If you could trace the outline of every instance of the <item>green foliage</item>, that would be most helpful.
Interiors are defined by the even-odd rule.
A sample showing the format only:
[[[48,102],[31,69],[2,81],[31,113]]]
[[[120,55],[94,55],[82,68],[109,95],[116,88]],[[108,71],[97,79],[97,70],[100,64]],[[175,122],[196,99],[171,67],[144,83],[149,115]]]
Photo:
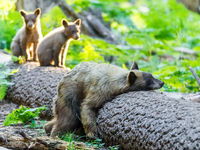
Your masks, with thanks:
[[[85,142],[87,146],[92,146],[98,148],[100,148],[104,146],[104,143],[102,143],[102,139],[96,138],[98,139],[93,140],[89,140],[86,142]]]
[[[85,140],[85,136],[79,136],[72,133],[67,133],[61,137],[61,139],[70,143],[70,148],[74,150],[74,146],[73,145],[74,141],[78,142],[83,141],[86,145],[87,147],[102,148],[104,145],[104,143],[102,143],[102,139],[97,139],[99,138],[92,140],[93,139],[89,139]],[[110,149],[114,148],[118,148],[115,146],[111,147],[110,148]]]
[[[17,72],[19,70],[12,70],[6,67],[5,65],[1,64],[0,65],[0,100],[1,100],[5,97],[8,86],[8,85],[12,85],[12,84],[9,80],[9,76],[10,76]]]
[[[43,36],[44,36],[49,32],[53,30],[53,29],[61,26],[61,21],[64,17],[65,18],[69,21],[72,21],[68,19],[67,18],[63,13],[61,9],[57,6],[56,6],[53,8],[47,13],[41,16],[41,25]]]
[[[174,0],[170,0],[162,1],[156,0],[152,1],[144,0],[142,2],[137,4],[132,17],[137,28],[129,34],[126,40],[131,44],[139,44],[144,46],[144,50],[140,51],[145,54],[146,58],[139,56],[139,64],[143,64],[141,68],[145,71],[151,72],[166,83],[162,90],[166,91],[187,92],[191,91],[195,92],[199,91],[199,89],[196,81],[189,70],[188,66],[191,65],[199,74],[198,66],[200,65],[199,60],[200,59],[196,60],[196,58],[179,53],[173,50],[177,46],[186,47],[199,51],[199,36],[200,30],[199,21],[200,17],[196,14],[187,10],[181,3],[178,3]],[[167,61],[157,56],[168,56],[170,55],[174,57],[174,60]],[[152,56],[151,54],[153,50],[158,55]],[[182,57],[189,57],[186,59],[179,59]]]
[[[87,11],[91,8],[94,10],[100,9],[102,12],[103,20],[111,25],[111,29],[118,38],[119,40],[119,45],[124,45],[125,42],[128,48],[123,48],[100,39],[95,39],[82,34],[80,40],[72,41],[69,47],[66,62],[66,66],[71,68],[83,61],[90,61],[110,63],[118,65],[124,68],[130,68],[130,66],[133,61],[137,61],[142,71],[146,71],[151,73],[158,78],[165,81],[165,86],[161,89],[165,91],[188,92],[195,92],[199,90],[198,86],[196,81],[190,72],[187,66],[192,66],[198,74],[200,63],[198,58],[174,51],[174,47],[187,47],[197,52],[199,57],[200,47],[200,37],[199,39],[200,28],[199,24],[200,16],[197,14],[187,10],[181,3],[177,3],[176,0],[166,0],[162,1],[158,0],[143,0],[135,1],[134,5],[130,0],[106,0],[108,1],[100,0],[71,0],[73,1],[65,1],[74,8],[76,12]],[[20,16],[19,12],[14,11],[14,0],[6,1],[1,5],[1,11],[0,27],[2,30],[0,37],[0,47],[8,49],[12,38],[21,26],[23,21]],[[61,26],[61,20],[66,17],[58,6],[56,6],[41,17],[41,25],[43,36],[55,28]],[[142,47],[140,50],[134,49],[129,46],[134,45]],[[164,58],[169,56],[173,56],[173,59]]]
[[[1,84],[0,87],[0,100],[1,100],[5,97],[6,93],[8,87],[7,84]]]
[[[73,8],[78,12],[82,11],[83,10],[88,10],[89,7],[95,10],[99,9],[100,10],[102,11],[103,19],[107,22],[115,22],[120,24],[124,24],[128,26],[133,27],[133,24],[129,16],[131,15],[132,11],[131,12],[132,7],[127,0],[114,0],[116,1],[111,0],[107,1],[101,0],[94,0],[96,1],[88,0],[74,0],[70,2],[68,1],[66,1],[66,2],[72,5]]]
[[[33,119],[32,121],[31,119],[31,124],[27,126],[29,127],[32,128],[43,128],[46,122],[47,121],[41,120],[43,121],[38,121]]]
[[[7,1],[1,1],[0,12],[0,27],[1,31],[0,38],[0,47],[1,49],[8,48],[9,50],[12,39],[15,35],[18,30],[22,25],[23,24],[23,20],[22,20],[19,12],[17,12],[14,10],[15,8],[14,4],[15,0],[9,0]]]
[[[82,61],[111,62],[108,58],[113,57],[114,61],[113,63],[123,67],[123,68],[129,68],[132,61],[138,61],[141,70],[149,72],[165,82],[165,86],[161,89],[165,91],[188,92],[192,91],[196,93],[199,89],[197,83],[188,68],[189,65],[193,66],[195,70],[199,73],[198,66],[200,65],[199,60],[194,60],[195,58],[175,51],[174,48],[179,46],[191,48],[198,52],[200,51],[199,40],[200,27],[199,24],[200,16],[187,10],[182,4],[178,3],[174,0],[161,1],[157,0],[152,1],[144,0],[137,1],[135,6],[131,5],[127,6],[127,1],[112,3],[112,1],[101,2],[101,0],[93,2],[89,1],[78,1],[74,0],[71,5],[79,11],[82,9],[86,9],[90,6],[103,10],[104,16],[108,16],[108,19],[104,18],[106,20],[112,21],[111,26],[122,35],[120,41],[126,41],[128,45],[137,45],[143,47],[141,50],[135,50],[130,48],[126,49],[107,43],[103,40],[95,39],[82,35],[80,41],[73,41],[70,45],[66,64],[72,68],[77,64]],[[124,18],[128,18],[135,24],[132,26],[120,20],[120,16],[124,12],[120,9],[116,10],[115,7],[108,7],[112,5],[116,5],[123,8],[130,12]],[[170,55],[174,57],[173,59],[169,61],[162,58]],[[94,52],[98,55],[88,55],[88,53],[92,53]],[[113,11],[119,11],[115,16],[113,13]],[[183,57],[188,57],[188,59],[179,59]],[[113,15],[115,17],[110,17],[109,14]],[[155,53],[153,56],[151,52]],[[105,3],[108,6],[104,6]],[[90,46],[88,48],[88,42]],[[129,65],[126,67],[125,64]]]
[[[9,124],[25,123],[26,123],[36,118],[42,110],[46,110],[46,107],[30,108],[23,106],[19,107],[21,108],[15,110],[7,116],[5,120],[3,125],[6,126],[11,125]]]
[[[109,148],[108,146],[109,150],[118,150],[119,148],[119,146],[109,146]]]

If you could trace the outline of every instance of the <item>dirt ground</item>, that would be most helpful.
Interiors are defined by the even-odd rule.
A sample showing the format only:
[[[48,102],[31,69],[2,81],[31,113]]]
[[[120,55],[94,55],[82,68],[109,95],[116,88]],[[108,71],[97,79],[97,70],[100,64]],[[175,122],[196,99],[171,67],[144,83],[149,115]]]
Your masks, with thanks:
[[[24,138],[21,136],[20,138],[20,133],[21,134],[25,133],[27,136],[34,137],[40,136],[44,134],[44,130],[42,129],[34,129],[26,127],[24,125],[6,126],[4,128],[3,123],[7,115],[15,109],[19,108],[19,106],[10,102],[3,100],[4,101],[0,101],[0,144],[1,146],[9,148],[9,144],[4,146],[5,140],[10,139],[10,137],[17,138],[15,139],[22,138]],[[3,148],[1,147],[0,147],[1,150]],[[16,146],[17,148],[17,145]]]

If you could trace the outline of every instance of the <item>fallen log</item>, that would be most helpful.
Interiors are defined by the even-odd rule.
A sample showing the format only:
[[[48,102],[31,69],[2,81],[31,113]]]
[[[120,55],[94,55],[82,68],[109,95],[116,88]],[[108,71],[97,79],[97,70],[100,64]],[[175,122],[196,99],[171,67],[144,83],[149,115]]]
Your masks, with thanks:
[[[150,150],[157,149],[167,150],[172,149],[200,149],[200,117],[199,119],[200,111],[200,104],[192,102],[188,99],[184,97],[175,98],[169,97],[164,93],[160,93],[151,91],[149,92],[142,92],[132,92],[120,95],[114,99],[110,102],[106,103],[102,109],[100,109],[97,121],[97,124],[100,137],[110,145],[115,144],[119,145],[123,149],[146,149]]]
[[[178,52],[190,55],[197,56],[197,52],[191,49],[184,47],[174,47],[174,50]]]
[[[197,74],[192,67],[189,66],[189,68],[195,78],[199,85],[200,87],[200,80]]]
[[[200,149],[200,104],[192,101],[186,96],[181,94],[176,97],[172,94],[149,91],[150,92],[142,92],[131,92],[120,95],[111,101],[105,104],[99,111],[97,121],[97,126],[100,138],[108,145],[119,145],[121,149],[167,149]],[[57,84],[67,70],[66,69],[51,67],[40,67],[35,63],[28,63],[19,67],[19,72],[14,75],[12,79],[14,85],[10,86],[6,97],[13,102],[24,105],[33,107],[45,105],[50,109],[42,116],[46,118],[50,118],[52,113],[51,114],[52,101],[53,97],[56,93]]]
[[[47,110],[41,113],[41,117],[46,119],[50,119],[52,115],[52,111],[51,110],[53,102],[53,98],[57,93],[57,85],[58,83],[65,73],[69,71],[69,69],[67,69],[56,67],[41,67],[40,68],[39,63],[31,62],[20,66],[17,73],[12,77],[12,81],[13,85],[8,87],[6,98],[16,104],[21,105],[32,107],[36,107],[45,106],[47,107]]]
[[[4,147],[13,149],[18,150],[25,150],[29,149],[34,150],[49,150],[47,149],[54,150],[61,150],[72,149],[83,150],[81,149],[88,150],[92,150],[95,148],[87,146],[86,145],[86,144],[82,142],[76,142],[72,141],[70,144],[70,142],[66,142],[57,138],[53,138],[45,136],[41,136],[35,135],[30,136],[29,134],[33,132],[29,131],[32,129],[25,129],[22,127],[18,126],[18,128],[14,127],[3,127],[0,129],[0,145]],[[3,133],[1,130],[4,130]],[[27,133],[24,132],[26,131]],[[1,146],[0,148],[1,150]]]

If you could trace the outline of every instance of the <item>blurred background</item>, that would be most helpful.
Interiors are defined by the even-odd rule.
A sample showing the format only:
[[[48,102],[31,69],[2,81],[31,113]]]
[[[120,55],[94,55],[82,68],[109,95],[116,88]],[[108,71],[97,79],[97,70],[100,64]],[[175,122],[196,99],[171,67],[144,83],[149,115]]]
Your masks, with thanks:
[[[55,28],[61,26],[61,21],[64,17],[69,21],[75,21],[78,17],[82,19],[81,39],[77,41],[72,41],[69,47],[66,59],[66,66],[71,68],[83,61],[93,61],[101,63],[104,62],[118,65],[126,69],[130,68],[133,61],[137,61],[142,71],[146,71],[151,73],[156,77],[164,81],[165,85],[162,89],[163,91],[178,92],[195,92],[199,91],[199,87],[188,67],[191,66],[200,75],[200,31],[199,0],[105,0],[31,0],[0,0],[0,48],[10,53],[10,44],[18,29],[22,27],[23,21],[18,10],[25,9],[28,13],[39,7],[42,8],[41,25],[43,36]]]

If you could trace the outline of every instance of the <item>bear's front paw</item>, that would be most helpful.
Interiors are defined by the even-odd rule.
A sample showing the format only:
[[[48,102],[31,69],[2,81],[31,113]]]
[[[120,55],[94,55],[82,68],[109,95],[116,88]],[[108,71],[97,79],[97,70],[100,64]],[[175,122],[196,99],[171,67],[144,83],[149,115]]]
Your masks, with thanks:
[[[97,131],[96,127],[92,126],[94,127],[90,128],[90,130],[86,133],[87,137],[94,139],[98,138],[97,137]]]

